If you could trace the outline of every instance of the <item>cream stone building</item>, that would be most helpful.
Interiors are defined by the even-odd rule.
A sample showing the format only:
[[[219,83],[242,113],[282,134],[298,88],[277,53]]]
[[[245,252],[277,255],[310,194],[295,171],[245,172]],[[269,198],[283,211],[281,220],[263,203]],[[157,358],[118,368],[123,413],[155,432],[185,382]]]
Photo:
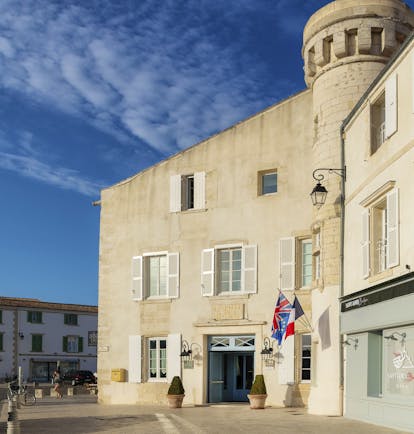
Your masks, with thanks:
[[[412,36],[398,55],[377,78],[344,124],[344,144],[347,167],[345,227],[345,268],[344,295],[341,301],[341,330],[346,336],[346,351],[345,414],[350,417],[414,432],[414,234],[413,230],[414,212],[413,202],[414,190],[412,179],[414,160],[414,36]]]
[[[344,210],[343,193],[351,175],[345,172],[345,160],[341,127],[345,119],[413,29],[414,14],[401,0],[336,0],[318,11],[309,19],[304,31],[303,57],[307,89],[168,159],[101,192],[98,357],[99,401],[105,403],[163,403],[171,376],[181,375],[186,392],[185,404],[244,401],[255,374],[264,373],[270,405],[306,405],[311,413],[337,415],[343,413],[343,348],[340,327],[340,297],[344,296],[343,237]],[[280,348],[270,339],[271,354],[266,354],[278,288],[292,301],[295,294],[304,308],[312,327],[297,321],[295,336],[287,339]],[[324,175],[323,183],[328,192],[325,204],[318,209],[313,207],[309,195],[315,182],[311,175],[316,170],[315,176]]]

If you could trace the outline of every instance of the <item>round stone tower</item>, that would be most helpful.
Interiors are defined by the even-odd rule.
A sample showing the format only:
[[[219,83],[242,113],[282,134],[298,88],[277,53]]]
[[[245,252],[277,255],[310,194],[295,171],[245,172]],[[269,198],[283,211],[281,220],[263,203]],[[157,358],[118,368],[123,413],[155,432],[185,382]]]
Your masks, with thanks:
[[[309,20],[304,29],[303,50],[305,81],[313,92],[314,137],[313,142],[313,168],[341,168],[341,147],[340,126],[365,91],[414,27],[414,13],[402,0],[336,0],[316,12]],[[317,288],[312,292],[312,310],[313,322],[316,326],[313,338],[313,372],[314,376],[309,399],[309,412],[317,414],[342,414],[342,382],[340,337],[339,333],[340,259],[340,193],[341,177],[323,172],[325,179],[323,183],[329,192],[324,206],[314,212],[313,231],[318,257],[318,267],[320,271]]]

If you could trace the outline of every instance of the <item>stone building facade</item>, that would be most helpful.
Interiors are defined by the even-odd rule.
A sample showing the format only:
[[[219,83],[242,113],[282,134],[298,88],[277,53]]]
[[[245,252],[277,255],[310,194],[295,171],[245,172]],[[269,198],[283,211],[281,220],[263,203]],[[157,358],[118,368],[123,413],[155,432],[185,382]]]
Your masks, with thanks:
[[[308,89],[116,185],[102,191],[99,294],[99,355],[98,360],[99,400],[105,403],[164,402],[169,380],[174,374],[183,377],[187,404],[244,400],[254,374],[264,373],[270,405],[307,405],[311,413],[337,415],[343,413],[343,359],[339,319],[339,299],[343,294],[343,233],[344,211],[342,196],[345,180],[345,160],[340,129],[344,120],[414,27],[414,13],[401,0],[336,0],[318,11],[310,18],[305,28],[303,50],[305,77]],[[271,358],[261,354],[269,336],[278,288],[291,300],[297,295],[313,327],[297,322],[295,336],[286,340],[280,349],[273,343]],[[324,169],[324,184],[329,192],[324,206],[314,210],[309,197],[314,181],[311,175],[315,169]],[[119,377],[114,374],[120,370],[126,374]]]

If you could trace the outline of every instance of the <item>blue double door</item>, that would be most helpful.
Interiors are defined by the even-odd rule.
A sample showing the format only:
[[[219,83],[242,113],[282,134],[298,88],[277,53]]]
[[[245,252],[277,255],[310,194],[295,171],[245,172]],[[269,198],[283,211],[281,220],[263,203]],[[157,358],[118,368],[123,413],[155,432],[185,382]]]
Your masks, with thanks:
[[[253,380],[254,370],[254,352],[231,352],[209,351],[209,386],[208,397],[210,403],[229,402],[241,402],[248,401],[247,395],[251,388]]]

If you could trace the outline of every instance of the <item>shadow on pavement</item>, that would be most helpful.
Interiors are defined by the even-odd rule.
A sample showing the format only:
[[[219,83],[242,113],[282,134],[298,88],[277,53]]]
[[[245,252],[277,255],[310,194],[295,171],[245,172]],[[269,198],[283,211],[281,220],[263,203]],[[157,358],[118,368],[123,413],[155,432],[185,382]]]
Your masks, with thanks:
[[[157,422],[156,415],[121,416],[117,416],[78,417],[80,418],[68,417],[46,419],[24,420],[20,421],[20,428],[22,433],[27,434],[45,434],[58,433],[83,434],[110,431],[115,432],[131,426],[135,426],[139,427],[139,424],[144,424],[150,422]],[[7,422],[0,423],[0,432],[7,432]]]

